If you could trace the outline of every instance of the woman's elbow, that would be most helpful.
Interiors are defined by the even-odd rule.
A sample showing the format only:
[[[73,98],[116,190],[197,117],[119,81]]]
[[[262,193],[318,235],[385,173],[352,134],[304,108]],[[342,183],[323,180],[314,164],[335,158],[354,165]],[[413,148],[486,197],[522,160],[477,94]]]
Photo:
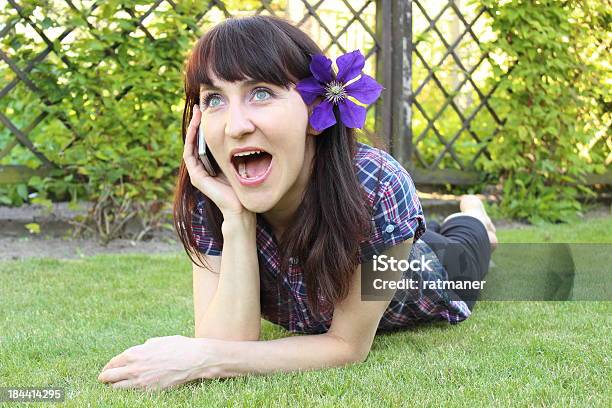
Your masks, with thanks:
[[[345,364],[353,364],[365,362],[370,352],[371,344],[358,344],[350,342],[338,336],[332,335],[341,344],[344,351],[341,355],[345,356],[343,359]]]
[[[369,354],[370,348],[359,347],[351,353],[351,363],[362,363],[366,361]]]

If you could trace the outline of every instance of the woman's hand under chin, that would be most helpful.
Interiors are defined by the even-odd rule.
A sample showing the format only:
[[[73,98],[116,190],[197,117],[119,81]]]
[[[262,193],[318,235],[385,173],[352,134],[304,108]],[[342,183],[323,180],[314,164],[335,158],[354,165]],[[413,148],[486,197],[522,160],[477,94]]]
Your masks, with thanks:
[[[129,348],[109,361],[98,376],[99,381],[111,384],[113,388],[132,388],[150,390],[158,390],[173,387],[202,377],[202,370],[204,366],[214,365],[215,354],[206,345],[206,340],[201,338],[193,338],[176,335],[175,336],[157,337],[148,340],[143,344]]]
[[[186,133],[183,157],[192,185],[213,201],[224,215],[242,215],[249,212],[241,203],[229,182],[226,175],[222,172],[215,176],[210,176],[205,169],[203,164],[197,155],[196,140],[196,135],[202,114],[196,104],[195,105],[190,123]]]

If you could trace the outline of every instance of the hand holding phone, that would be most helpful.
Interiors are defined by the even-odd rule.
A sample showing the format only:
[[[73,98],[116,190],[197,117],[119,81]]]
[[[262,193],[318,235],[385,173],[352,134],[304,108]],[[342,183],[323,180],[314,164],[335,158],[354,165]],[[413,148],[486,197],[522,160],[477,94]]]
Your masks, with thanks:
[[[210,160],[211,154],[206,144],[203,128],[200,123],[198,127],[198,155],[203,164],[205,169],[210,176],[216,176],[216,172]]]
[[[191,184],[197,189],[214,202],[226,219],[232,216],[246,214],[250,212],[244,208],[237,195],[223,172],[215,169],[219,169],[215,160],[207,146],[201,122],[202,114],[197,104],[193,108],[192,117],[185,135],[183,154],[184,163],[188,173]]]

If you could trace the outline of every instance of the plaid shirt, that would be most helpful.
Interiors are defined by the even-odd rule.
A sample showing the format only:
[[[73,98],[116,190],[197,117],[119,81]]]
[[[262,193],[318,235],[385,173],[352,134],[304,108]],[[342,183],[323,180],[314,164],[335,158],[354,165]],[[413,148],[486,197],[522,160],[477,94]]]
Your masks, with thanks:
[[[420,259],[421,254],[431,261],[432,270],[420,278],[427,280],[446,279],[447,273],[430,247],[419,239],[425,231],[426,223],[413,181],[405,169],[387,152],[359,143],[354,160],[358,177],[373,209],[372,232],[369,239],[360,243],[360,259],[361,263],[414,236],[410,259]],[[323,311],[319,317],[311,313],[301,267],[292,257],[287,276],[278,276],[280,269],[280,255],[272,229],[262,216],[258,216],[256,236],[260,273],[260,297],[262,317],[293,332],[313,334],[326,332],[331,326],[333,307]],[[464,301],[451,300],[445,290],[423,289],[415,296],[414,291],[397,290],[379,323],[378,330],[387,330],[407,327],[419,322],[442,320],[457,324],[471,314]],[[200,192],[192,224],[193,232],[199,251],[209,255],[221,255],[222,248],[207,229],[204,202],[207,198]],[[378,178],[381,165],[382,169],[379,183]]]

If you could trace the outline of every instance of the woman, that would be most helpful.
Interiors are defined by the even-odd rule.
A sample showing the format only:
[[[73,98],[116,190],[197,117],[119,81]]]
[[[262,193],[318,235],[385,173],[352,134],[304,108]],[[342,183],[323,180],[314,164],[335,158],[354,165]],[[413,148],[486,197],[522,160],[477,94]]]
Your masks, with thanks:
[[[363,126],[366,110],[346,97],[351,96],[366,104],[374,102],[383,88],[361,72],[364,62],[359,50],[337,58],[338,74],[333,73],[330,61],[307,35],[281,18],[258,16],[224,21],[207,32],[195,46],[186,67],[186,102],[183,117],[184,153],[175,197],[175,226],[193,264],[195,338],[172,336],[151,339],[116,356],[104,368],[98,379],[119,388],[164,388],[196,379],[324,368],[365,361],[377,331],[406,328],[418,322],[445,320],[454,324],[468,317],[478,293],[442,289],[398,290],[377,301],[362,300],[362,276],[372,276],[375,255],[398,259],[421,258],[433,266],[413,275],[419,279],[480,280],[486,274],[491,248],[495,243],[494,229],[479,199],[469,195],[462,199],[461,212],[450,217],[439,227],[439,234],[426,229],[423,213],[409,174],[387,153],[356,141],[354,129]],[[259,341],[261,317],[302,335],[270,341]],[[217,176],[209,175],[197,155],[196,137],[198,126],[202,126]],[[444,266],[454,262],[448,257],[439,259],[431,248],[450,244],[459,246],[463,267],[451,274]]]

